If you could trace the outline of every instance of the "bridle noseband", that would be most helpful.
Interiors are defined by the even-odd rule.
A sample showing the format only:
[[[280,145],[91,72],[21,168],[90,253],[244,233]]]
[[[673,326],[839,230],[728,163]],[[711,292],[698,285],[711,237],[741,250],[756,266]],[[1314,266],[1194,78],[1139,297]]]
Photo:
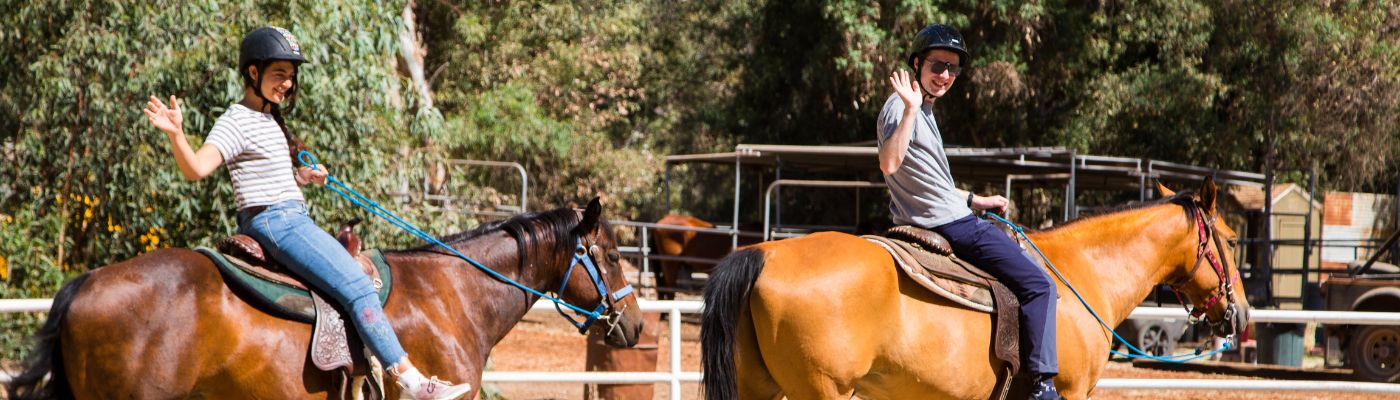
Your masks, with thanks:
[[[569,268],[565,273],[560,288],[555,292],[561,297],[567,286],[573,270],[577,265],[583,265],[590,278],[592,284],[600,298],[600,303],[590,314],[586,314],[584,322],[579,322],[569,315],[556,302],[555,307],[558,312],[578,329],[580,333],[584,333],[600,318],[609,324],[609,334],[619,328],[622,315],[627,309],[626,305],[620,308],[616,307],[616,303],[629,296],[634,295],[631,283],[613,293],[609,293],[601,271],[593,260],[591,251],[600,249],[596,244],[585,246],[582,235],[576,241],[574,253],[569,263]]]
[[[1229,273],[1228,266],[1220,257],[1223,253],[1220,237],[1214,226],[1215,216],[1205,217],[1206,212],[1199,204],[1195,204],[1195,219],[1199,238],[1195,263],[1186,275],[1168,284],[1184,308],[1187,303],[1181,295],[1181,287],[1191,281],[1204,260],[1208,261],[1221,283],[1202,307],[1193,306],[1189,311],[1188,323],[1194,324],[1203,319],[1212,327],[1227,323],[1230,334],[1236,333],[1233,321],[1238,308],[1232,295],[1235,276]],[[1228,303],[1220,321],[1212,321],[1206,312],[1223,298]],[[1215,251],[1211,252],[1209,242],[1213,239]]]

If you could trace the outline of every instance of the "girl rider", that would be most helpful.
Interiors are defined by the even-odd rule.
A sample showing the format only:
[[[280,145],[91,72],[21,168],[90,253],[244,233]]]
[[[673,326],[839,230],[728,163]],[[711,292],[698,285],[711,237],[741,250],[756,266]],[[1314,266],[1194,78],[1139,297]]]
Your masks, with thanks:
[[[325,183],[328,173],[323,163],[317,171],[304,167],[294,169],[289,156],[289,135],[283,119],[281,106],[290,107],[296,96],[298,66],[305,62],[299,43],[286,29],[265,26],[248,34],[242,41],[239,60],[239,73],[244,83],[244,96],[217,119],[203,146],[196,151],[189,145],[182,128],[182,114],[175,97],[171,95],[169,107],[152,95],[144,110],[153,126],[166,133],[171,143],[175,160],[185,178],[192,181],[206,177],[222,163],[228,166],[239,211],[237,215],[239,231],[254,238],[276,259],[316,288],[326,293],[353,316],[351,320],[362,339],[409,396],[415,399],[456,399],[470,392],[470,384],[453,385],[435,378],[425,378],[408,359],[381,307],[376,290],[356,262],[333,237],[318,227],[308,216],[299,186],[311,183]]]

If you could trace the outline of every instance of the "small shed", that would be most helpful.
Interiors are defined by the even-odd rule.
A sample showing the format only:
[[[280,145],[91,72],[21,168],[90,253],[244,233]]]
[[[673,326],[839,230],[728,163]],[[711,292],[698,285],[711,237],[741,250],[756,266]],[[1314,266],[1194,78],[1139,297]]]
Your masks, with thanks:
[[[1323,204],[1310,196],[1306,188],[1292,183],[1275,185],[1266,200],[1271,202],[1272,214],[1269,225],[1273,242],[1272,267],[1272,279],[1273,297],[1283,309],[1302,309],[1302,291],[1304,265],[1309,273],[1307,282],[1319,282],[1321,255],[1319,251],[1306,251],[1305,242],[1314,244],[1322,238]],[[1265,196],[1262,188],[1243,186],[1233,186],[1229,188],[1230,202],[1227,207],[1233,207],[1242,218],[1231,221],[1231,225],[1247,243],[1257,243],[1264,238],[1260,231],[1263,225]],[[1246,246],[1242,261],[1257,265],[1259,246]]]

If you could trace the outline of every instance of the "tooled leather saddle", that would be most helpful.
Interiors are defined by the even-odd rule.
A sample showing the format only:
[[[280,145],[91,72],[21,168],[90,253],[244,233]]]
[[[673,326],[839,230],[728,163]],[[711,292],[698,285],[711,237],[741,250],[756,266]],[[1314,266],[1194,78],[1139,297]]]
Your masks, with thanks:
[[[1004,363],[1005,374],[1001,376],[996,398],[1004,399],[1010,391],[1013,379],[1020,372],[1019,302],[1011,291],[997,279],[971,263],[957,258],[946,238],[935,232],[913,226],[898,226],[888,230],[881,236],[868,235],[862,237],[880,246],[890,253],[901,270],[913,280],[930,291],[961,306],[993,315],[993,338],[990,349],[995,357]],[[1020,241],[1013,235],[1013,240]]]
[[[320,291],[311,288],[277,261],[266,255],[260,244],[250,236],[238,234],[219,240],[216,250],[201,247],[197,250],[211,258],[219,268],[226,283],[243,299],[257,308],[281,318],[312,324],[313,331],[309,354],[312,364],[323,371],[338,372],[341,378],[336,399],[362,399],[367,394],[359,388],[367,388],[368,398],[383,399],[382,370],[377,361],[365,355],[364,347],[353,327],[345,323],[345,312],[336,304],[326,301]],[[336,238],[356,260],[379,292],[381,304],[387,300],[391,282],[388,265],[378,250],[361,251],[361,240],[353,233],[353,226],[360,221],[356,219],[340,227]]]

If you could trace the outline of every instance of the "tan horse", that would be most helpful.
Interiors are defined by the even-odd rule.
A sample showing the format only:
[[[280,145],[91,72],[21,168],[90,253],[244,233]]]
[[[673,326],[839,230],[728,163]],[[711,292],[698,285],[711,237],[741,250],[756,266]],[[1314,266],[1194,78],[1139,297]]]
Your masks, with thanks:
[[[864,399],[985,399],[991,397],[1003,365],[990,354],[991,316],[958,305],[932,294],[899,271],[888,253],[878,246],[856,236],[837,233],[819,233],[803,237],[761,244],[732,253],[717,267],[705,291],[702,339],[705,390],[708,399],[849,399],[854,395]],[[1157,283],[1171,283],[1189,299],[1222,336],[1244,329],[1249,309],[1238,281],[1238,271],[1228,263],[1233,257],[1234,232],[1216,218],[1214,182],[1207,180],[1199,194],[1183,193],[1157,203],[1082,220],[1030,237],[1110,327],[1122,322]],[[1060,393],[1068,399],[1087,399],[1105,368],[1112,335],[1086,310],[1060,280],[1052,277],[1060,295],[1057,318],[1060,375],[1054,381]]]

